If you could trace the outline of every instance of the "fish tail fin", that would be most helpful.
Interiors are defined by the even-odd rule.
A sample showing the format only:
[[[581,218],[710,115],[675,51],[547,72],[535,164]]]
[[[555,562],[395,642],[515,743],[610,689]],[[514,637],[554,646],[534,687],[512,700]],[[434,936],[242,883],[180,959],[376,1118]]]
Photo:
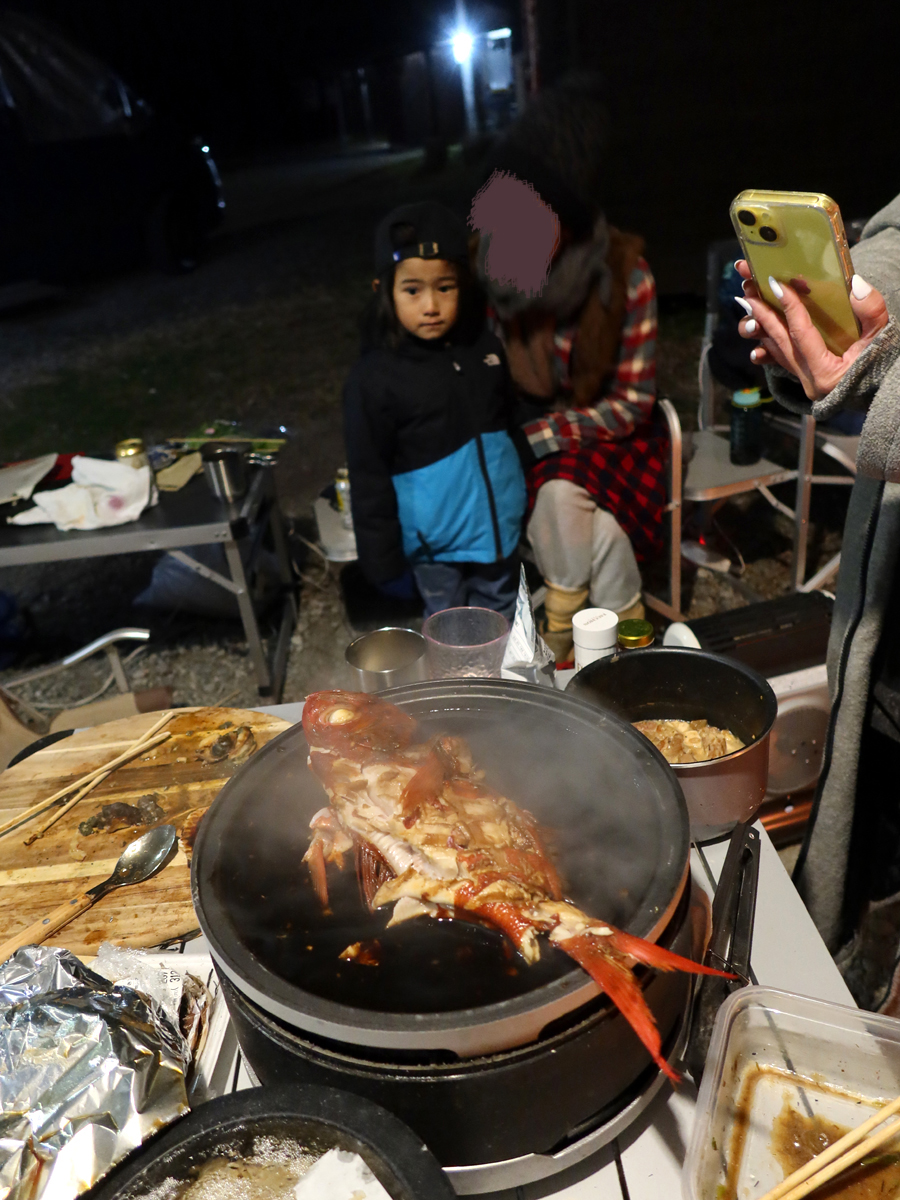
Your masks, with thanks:
[[[657,1065],[672,1082],[680,1082],[680,1077],[662,1056],[660,1035],[653,1015],[647,1004],[637,980],[627,962],[608,945],[609,939],[582,933],[559,942],[558,946],[588,972],[598,985],[609,997],[625,1018]]]
[[[613,948],[621,953],[657,970],[666,971],[680,970],[687,973],[718,976],[730,979],[738,978],[733,974],[703,965],[643,939],[619,930],[615,930],[609,940]]]

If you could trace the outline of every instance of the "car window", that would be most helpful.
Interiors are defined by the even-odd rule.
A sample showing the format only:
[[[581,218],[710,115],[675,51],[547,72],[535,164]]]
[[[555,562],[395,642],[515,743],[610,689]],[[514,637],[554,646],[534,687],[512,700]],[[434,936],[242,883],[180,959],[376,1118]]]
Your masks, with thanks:
[[[32,142],[48,142],[98,137],[126,132],[129,127],[130,105],[125,91],[117,76],[106,66],[39,23],[28,18],[9,15],[0,22],[0,66],[5,90],[12,101],[23,137]]]

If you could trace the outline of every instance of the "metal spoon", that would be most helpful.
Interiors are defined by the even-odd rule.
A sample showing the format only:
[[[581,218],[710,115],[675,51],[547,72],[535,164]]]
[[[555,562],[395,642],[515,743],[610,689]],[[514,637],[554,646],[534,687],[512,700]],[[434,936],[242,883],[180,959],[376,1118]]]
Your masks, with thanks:
[[[177,832],[173,825],[163,825],[149,831],[128,845],[119,857],[113,872],[107,879],[57,908],[13,937],[0,945],[0,965],[23,946],[39,944],[91,906],[113,888],[142,882],[150,877],[165,864],[177,844]]]

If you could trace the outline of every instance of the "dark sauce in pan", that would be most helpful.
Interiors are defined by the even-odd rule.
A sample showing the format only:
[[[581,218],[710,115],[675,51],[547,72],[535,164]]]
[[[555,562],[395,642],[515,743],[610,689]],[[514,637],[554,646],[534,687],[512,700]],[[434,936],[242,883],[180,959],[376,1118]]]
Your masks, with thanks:
[[[351,855],[343,871],[329,867],[329,909],[324,914],[313,891],[305,867],[282,873],[275,867],[267,879],[265,892],[232,893],[232,915],[237,918],[243,943],[258,960],[282,979],[322,998],[355,1007],[400,1013],[453,1011],[513,999],[572,971],[573,961],[542,938],[540,962],[528,966],[500,931],[463,919],[419,917],[387,929],[393,906],[369,914],[361,898]],[[352,960],[342,960],[339,955],[355,943],[362,943],[363,954]]]

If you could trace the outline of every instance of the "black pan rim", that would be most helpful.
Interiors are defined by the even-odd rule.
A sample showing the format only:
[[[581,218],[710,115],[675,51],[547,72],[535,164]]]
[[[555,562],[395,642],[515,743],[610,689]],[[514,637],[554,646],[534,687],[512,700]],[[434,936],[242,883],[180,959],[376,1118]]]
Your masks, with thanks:
[[[207,845],[215,836],[216,816],[223,813],[253,765],[283,752],[284,745],[305,738],[299,722],[270,741],[226,783],[201,823],[192,858],[192,897],[198,920],[217,966],[253,1001],[286,1023],[338,1041],[415,1049],[450,1049],[468,1056],[479,1051],[459,1048],[477,1031],[474,1041],[481,1046],[486,1032],[518,1038],[512,1031],[524,1021],[545,1023],[584,1004],[599,993],[599,988],[580,967],[526,994],[493,1004],[435,1013],[398,1013],[358,1008],[321,998],[279,977],[240,944],[236,936],[222,936],[216,926],[220,911],[209,880],[213,863],[206,864]],[[678,779],[659,751],[626,721],[579,697],[535,685],[499,680],[446,680],[408,684],[379,694],[392,703],[436,704],[440,712],[464,711],[474,700],[501,700],[546,708],[548,703],[580,724],[596,725],[598,720],[614,728],[657,773],[677,810],[678,844],[670,846],[668,864],[676,864],[677,879],[666,902],[670,903],[684,876],[690,848],[687,806]],[[644,937],[653,924],[628,931]]]
[[[405,1123],[376,1102],[331,1086],[306,1084],[281,1084],[272,1086],[256,1087],[215,1097],[170,1123],[134,1150],[85,1194],[85,1200],[115,1200],[127,1187],[144,1186],[141,1179],[160,1162],[179,1154],[196,1153],[212,1140],[223,1141],[232,1133],[244,1132],[248,1121],[297,1120],[349,1135],[368,1149],[381,1168],[386,1168],[409,1194],[453,1198],[453,1189],[439,1163],[417,1135]],[[318,1108],[318,1113],[304,1110]]]

